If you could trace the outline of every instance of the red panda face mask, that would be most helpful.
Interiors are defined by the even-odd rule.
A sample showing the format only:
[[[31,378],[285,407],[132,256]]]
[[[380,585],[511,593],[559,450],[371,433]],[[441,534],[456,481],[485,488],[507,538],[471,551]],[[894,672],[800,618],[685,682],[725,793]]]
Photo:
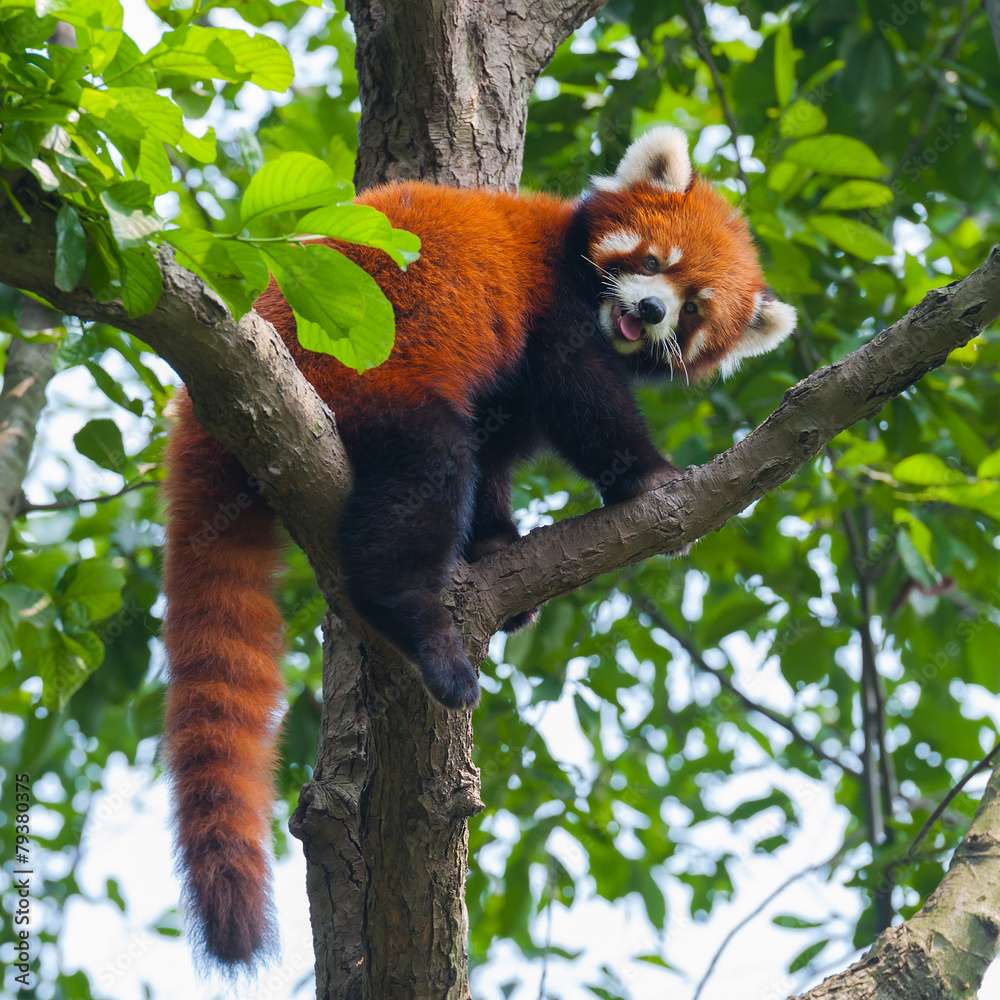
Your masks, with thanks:
[[[649,129],[627,149],[613,177],[593,177],[593,190],[586,202],[590,236],[588,257],[599,273],[602,289],[599,311],[600,326],[616,351],[690,380],[720,371],[727,376],[738,368],[742,358],[770,352],[794,330],[795,309],[777,300],[766,285],[745,219],[705,180],[693,174],[685,134],[670,125]]]

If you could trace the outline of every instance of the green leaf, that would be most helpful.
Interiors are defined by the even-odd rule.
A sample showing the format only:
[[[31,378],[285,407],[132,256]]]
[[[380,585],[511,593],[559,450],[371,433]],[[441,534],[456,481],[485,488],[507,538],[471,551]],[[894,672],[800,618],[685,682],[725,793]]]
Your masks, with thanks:
[[[838,185],[824,195],[819,207],[826,209],[845,210],[873,207],[880,207],[890,204],[894,197],[891,188],[880,183],[866,180],[849,180]]]
[[[995,479],[1000,478],[1000,449],[985,457],[977,468],[977,477],[981,479]]]
[[[934,565],[933,550],[933,536],[929,528],[909,510],[901,507],[894,510],[893,519],[896,524],[904,524],[908,529],[909,539],[915,550],[928,568],[933,569]]]
[[[299,341],[306,349],[330,354],[349,367],[361,372],[382,363],[389,355],[394,340],[395,320],[392,307],[373,278],[356,264],[332,248],[321,244],[274,244],[266,244],[265,252],[274,264],[281,290],[296,314]]]
[[[137,415],[141,415],[144,409],[142,400],[129,397],[120,383],[113,378],[105,369],[91,361],[87,360],[83,363],[91,374],[101,391],[111,400],[128,411]]]
[[[218,79],[234,82],[248,81],[268,90],[285,91],[291,84],[295,73],[291,57],[282,45],[264,34],[250,35],[242,30],[188,25],[164,35],[160,43],[149,52],[148,59],[161,72],[201,79]]]
[[[213,163],[217,156],[217,146],[214,128],[210,128],[201,136],[195,136],[185,128],[177,144],[180,149],[192,158],[201,163]]]
[[[121,296],[122,302],[129,316],[136,317],[150,312],[156,305],[162,293],[162,277],[157,261],[150,249],[144,245],[122,251],[121,257],[123,266]]]
[[[114,185],[101,193],[101,200],[108,212],[113,235],[120,248],[124,249],[144,244],[148,236],[162,228],[162,220],[146,211],[150,202],[150,192],[148,186],[140,181],[129,181]]]
[[[790,23],[786,21],[779,28],[775,37],[774,64],[775,89],[779,104],[783,107],[788,104],[794,88],[795,78],[795,53],[792,37]]]
[[[904,483],[927,486],[958,484],[967,484],[967,477],[957,470],[951,467],[936,455],[924,453],[909,456],[896,464],[892,473],[894,478]]]
[[[77,286],[86,266],[86,237],[76,209],[68,204],[63,204],[56,217],[56,255],[54,280],[57,287],[64,292],[70,292]]]
[[[180,141],[183,131],[183,120],[181,111],[171,100],[145,87],[111,87],[101,90],[85,87],[80,98],[80,107],[103,120],[108,131],[113,135],[119,132],[138,141],[144,138],[155,139],[172,144]]]
[[[849,136],[833,134],[802,139],[792,144],[785,152],[786,159],[812,169],[821,174],[873,178],[881,177],[885,172],[885,167],[871,148],[859,140]]]
[[[97,418],[90,421],[74,435],[73,441],[78,452],[104,468],[117,472],[125,465],[127,458],[120,430],[115,422],[107,418]]]
[[[791,974],[797,972],[808,966],[829,944],[829,939],[821,939],[801,951],[792,961],[789,965],[788,970]]]
[[[172,175],[170,163],[163,142],[155,138],[142,138],[140,145],[140,151],[136,174],[137,179],[146,183],[153,195],[165,193],[170,187],[172,182]]]
[[[65,634],[53,627],[45,629],[22,631],[22,655],[42,681],[41,705],[51,711],[56,712],[61,711],[72,696],[100,664],[100,659],[94,660],[95,651],[91,646]]]
[[[244,242],[216,237],[204,230],[183,228],[163,232],[162,238],[177,249],[179,263],[193,271],[220,295],[232,315],[237,319],[249,311],[255,299],[268,284],[268,270],[260,250]]]
[[[808,100],[798,99],[786,108],[779,121],[779,131],[782,136],[788,138],[799,138],[816,134],[823,131],[827,123],[827,117],[821,109]]]
[[[240,212],[241,222],[245,225],[259,216],[323,206],[350,200],[354,193],[352,184],[335,176],[331,168],[315,156],[298,152],[289,152],[266,164],[251,179],[243,196]]]
[[[823,921],[813,921],[792,915],[788,914],[778,914],[772,918],[772,923],[776,926],[788,929],[812,929],[823,926]]]
[[[394,228],[383,214],[370,206],[356,204],[330,205],[313,211],[299,220],[297,227],[301,232],[318,235],[384,250],[403,270],[419,257],[420,238],[404,230]]]
[[[16,624],[12,610],[6,600],[0,597],[0,668],[6,666],[10,661],[16,648],[15,634]]]
[[[839,248],[861,259],[870,261],[881,256],[890,256],[893,252],[892,244],[874,228],[856,220],[835,215],[816,214],[809,217],[810,226]]]
[[[910,534],[901,528],[896,535],[896,548],[907,574],[928,589],[934,585],[935,580],[930,568],[925,564],[922,557],[915,547]]]
[[[92,621],[104,619],[118,611],[122,605],[122,592],[125,585],[125,578],[121,571],[106,559],[93,558],[84,560],[69,567],[60,581],[63,597],[77,601],[85,607]]]

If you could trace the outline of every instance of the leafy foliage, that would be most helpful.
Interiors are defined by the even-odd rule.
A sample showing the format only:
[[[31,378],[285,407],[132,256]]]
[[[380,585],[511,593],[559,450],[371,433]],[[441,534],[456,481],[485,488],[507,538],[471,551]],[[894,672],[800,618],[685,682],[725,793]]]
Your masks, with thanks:
[[[877,895],[906,917],[934,887],[975,803],[959,795],[913,857],[907,848],[954,780],[996,740],[1000,482],[1000,341],[994,329],[973,342],[867,426],[845,432],[822,458],[675,563],[654,559],[546,606],[536,628],[496,642],[475,724],[486,811],[473,825],[469,903],[473,959],[488,971],[505,941],[532,962],[573,963],[580,948],[548,932],[550,916],[594,897],[639,908],[659,945],[586,979],[594,997],[626,997],[636,968],[675,988],[677,973],[697,974],[673,948],[671,930],[708,917],[733,896],[754,855],[782,858],[811,810],[831,798],[843,830],[839,853],[822,874],[853,892],[856,912],[774,910],[774,924],[794,938],[788,963],[797,977],[874,938]],[[1000,236],[996,207],[999,63],[980,4],[714,4],[692,25],[670,5],[615,0],[555,56],[530,108],[524,184],[572,194],[615,163],[634,132],[652,121],[676,121],[696,136],[700,168],[748,212],[774,289],[800,309],[801,333],[777,354],[754,362],[728,383],[646,388],[642,402],[662,446],[680,464],[703,463],[763,418],[798,377],[856,347],[933,288],[969,271]],[[119,0],[0,1],[0,178],[27,169],[60,205],[56,281],[64,289],[84,282],[139,314],[157,303],[156,246],[166,243],[240,315],[274,273],[297,310],[302,342],[362,370],[391,350],[391,313],[373,282],[344,255],[306,240],[317,235],[380,249],[406,267],[419,246],[371,210],[349,204],[357,122],[352,40],[342,11],[318,13],[309,3],[148,3],[165,33],[144,51],[123,29]],[[3,333],[59,338],[59,380],[73,387],[70,434],[44,439],[72,491],[50,467],[26,488],[37,498],[46,484],[65,510],[32,512],[18,521],[0,583],[1,769],[47,778],[57,830],[39,845],[54,864],[40,894],[50,900],[39,936],[49,955],[41,995],[102,996],[84,973],[61,968],[54,944],[65,903],[79,895],[76,849],[110,760],[153,767],[163,699],[158,642],[160,514],[151,484],[158,482],[171,378],[138,340],[97,324],[36,331],[16,295],[0,296]],[[279,855],[288,850],[284,819],[311,771],[319,717],[321,603],[302,559],[294,553],[279,589],[291,644],[284,665],[290,693],[275,828]],[[886,836],[867,845],[860,643],[871,635],[884,695]],[[545,457],[521,471],[515,496],[525,527],[589,510],[596,498],[562,464]],[[233,126],[252,85],[280,92],[290,85],[292,48],[324,61],[322,87],[299,78],[291,102],[271,97],[253,133]],[[61,20],[74,26],[76,46],[49,41]],[[176,914],[163,914],[154,932],[177,935]],[[13,784],[5,780],[0,810],[11,816]],[[136,486],[106,503],[74,501]],[[720,93],[702,50],[717,64]]]
[[[182,261],[219,294],[235,317],[243,315],[266,285],[270,269],[294,305],[308,348],[331,354],[360,372],[385,360],[393,344],[393,312],[375,281],[338,251],[305,238],[313,235],[378,247],[404,268],[418,255],[419,239],[392,228],[378,211],[350,204],[355,192],[348,175],[308,152],[288,151],[262,166],[246,186],[234,232],[218,232],[201,218],[185,219],[170,227],[157,212],[158,199],[178,191],[173,169],[217,162],[215,131],[194,129],[193,121],[208,111],[217,86],[250,84],[280,93],[290,87],[294,74],[291,56],[280,43],[262,32],[197,23],[206,10],[196,2],[168,12],[161,3],[152,5],[167,23],[159,42],[144,53],[123,29],[121,0],[85,0],[81,3],[44,2],[35,13],[33,4],[5,0],[0,6],[0,86],[4,127],[0,135],[0,170],[25,169],[60,200],[55,280],[60,289],[71,292],[86,274],[89,286],[100,299],[120,298],[130,316],[141,316],[156,307],[162,289],[153,249],[156,243],[172,243]],[[305,221],[296,218],[306,208],[322,208],[323,215]],[[59,23],[73,28],[73,40],[55,31]],[[336,164],[343,172],[351,163],[342,157]]]

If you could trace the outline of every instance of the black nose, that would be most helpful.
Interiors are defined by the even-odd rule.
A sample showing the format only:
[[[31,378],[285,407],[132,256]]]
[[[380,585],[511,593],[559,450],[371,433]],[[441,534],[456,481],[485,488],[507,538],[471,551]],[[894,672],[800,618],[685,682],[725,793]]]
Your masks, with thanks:
[[[653,297],[648,297],[641,300],[638,304],[638,308],[640,317],[644,322],[649,323],[656,324],[662,321],[665,316],[666,310],[664,303],[659,298]]]

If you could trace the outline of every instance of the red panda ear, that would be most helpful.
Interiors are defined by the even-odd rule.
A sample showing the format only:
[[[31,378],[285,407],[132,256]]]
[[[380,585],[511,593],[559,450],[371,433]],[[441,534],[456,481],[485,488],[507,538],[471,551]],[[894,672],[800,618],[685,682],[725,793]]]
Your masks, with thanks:
[[[628,147],[613,177],[592,177],[592,185],[599,190],[622,190],[640,183],[646,183],[673,193],[681,193],[687,190],[692,180],[692,168],[689,155],[687,137],[683,131],[673,126],[657,126],[648,130]]]
[[[743,358],[757,356],[770,352],[788,337],[795,329],[797,317],[795,308],[778,300],[770,288],[766,288],[755,296],[755,307],[753,319],[729,353],[722,361],[720,367],[723,377],[727,377],[738,369]]]

